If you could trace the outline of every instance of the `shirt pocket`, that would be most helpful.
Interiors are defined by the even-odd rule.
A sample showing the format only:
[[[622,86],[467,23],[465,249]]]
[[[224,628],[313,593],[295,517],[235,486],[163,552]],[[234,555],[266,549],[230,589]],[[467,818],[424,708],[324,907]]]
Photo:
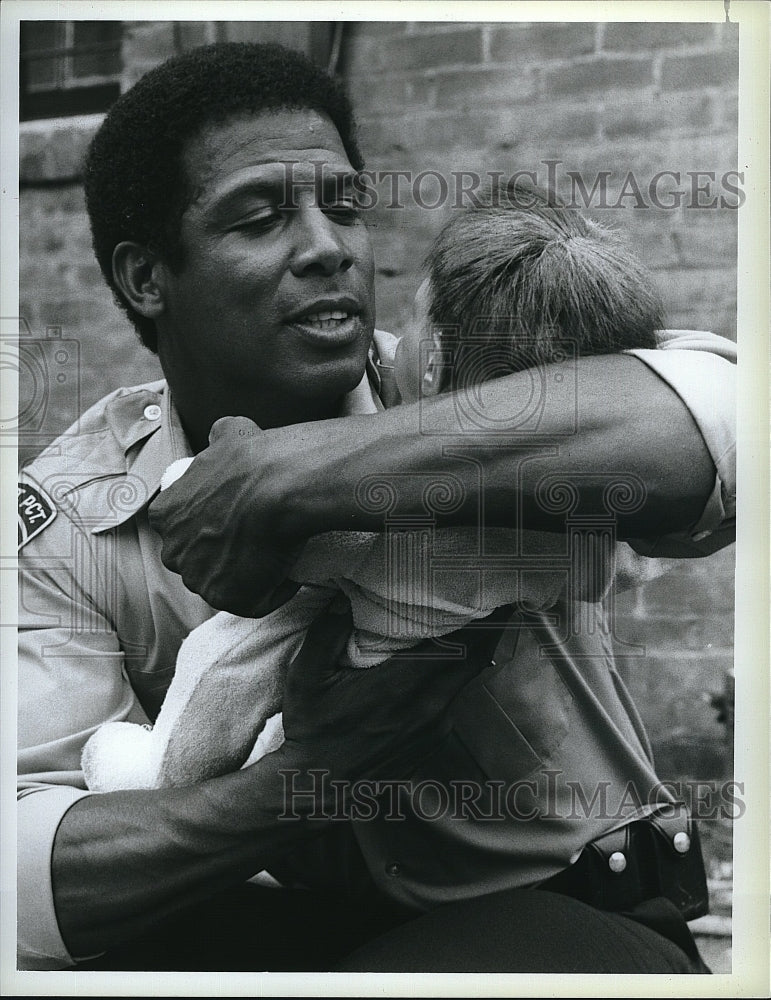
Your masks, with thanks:
[[[550,660],[540,654],[539,646],[530,630],[523,630],[513,657],[502,665],[487,671],[462,692],[452,709],[453,731],[487,777],[509,782],[518,780],[553,761],[571,726],[573,697]]]

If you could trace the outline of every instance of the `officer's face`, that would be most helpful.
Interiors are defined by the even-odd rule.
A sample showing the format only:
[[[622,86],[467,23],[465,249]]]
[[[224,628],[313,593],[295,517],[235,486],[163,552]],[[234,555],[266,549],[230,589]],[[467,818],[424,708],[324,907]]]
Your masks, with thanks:
[[[164,311],[158,323],[161,360],[167,373],[220,395],[230,393],[235,404],[231,412],[242,412],[265,426],[287,420],[287,403],[296,400],[299,412],[307,415],[308,401],[333,402],[361,380],[374,325],[373,256],[367,228],[357,212],[352,184],[354,173],[335,126],[325,117],[309,110],[285,110],[239,118],[208,127],[186,150],[186,170],[194,196],[181,221],[182,266],[166,273]]]

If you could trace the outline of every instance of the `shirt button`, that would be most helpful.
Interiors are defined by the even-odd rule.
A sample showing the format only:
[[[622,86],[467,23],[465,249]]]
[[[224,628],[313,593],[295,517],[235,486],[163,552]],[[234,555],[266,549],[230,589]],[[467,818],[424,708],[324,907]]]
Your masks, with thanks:
[[[156,404],[151,404],[146,406],[143,414],[145,419],[152,421],[158,420],[161,416],[161,407]]]
[[[385,868],[386,874],[391,877],[395,877],[401,874],[401,865],[397,862],[393,861],[386,863]]]
[[[680,831],[673,837],[673,844],[674,848],[678,853],[683,854],[687,853],[690,847],[690,838],[686,832]]]
[[[616,851],[611,854],[608,860],[608,864],[611,871],[615,873],[620,873],[624,871],[627,865],[627,860],[624,854],[620,851]]]

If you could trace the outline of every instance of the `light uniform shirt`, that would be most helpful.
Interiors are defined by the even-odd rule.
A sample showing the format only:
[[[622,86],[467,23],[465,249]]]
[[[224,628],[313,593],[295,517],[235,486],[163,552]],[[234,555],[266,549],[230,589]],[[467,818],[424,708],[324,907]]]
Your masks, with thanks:
[[[80,767],[81,747],[100,724],[109,721],[152,722],[162,702],[182,639],[215,612],[161,564],[159,536],[149,527],[147,508],[169,463],[191,453],[165,382],[116,391],[98,403],[24,471],[20,488],[20,551],[18,933],[21,969],[56,969],[73,964],[57,927],[51,884],[51,853],[56,830],[66,810],[87,792]],[[614,665],[611,628],[605,604],[559,602],[547,612],[515,616],[500,646],[506,656],[473,682],[452,707],[453,725],[447,744],[418,770],[412,783],[423,781],[419,800],[405,790],[391,804],[400,818],[355,823],[356,834],[374,880],[392,897],[419,908],[510,886],[534,884],[568,865],[588,840],[671,797],[658,783],[644,730]],[[732,541],[735,509],[733,380],[735,345],[704,333],[670,331],[662,337],[661,351],[633,351],[683,398],[703,435],[717,469],[714,491],[699,521],[690,532],[633,545],[647,555],[680,557],[708,553]],[[394,339],[377,332],[378,354],[357,389],[346,398],[343,413],[375,413],[383,407],[372,386],[385,398]],[[463,783],[482,794],[456,819]],[[605,802],[590,803],[600,781],[607,783]],[[636,559],[630,546],[620,545],[630,566]],[[446,799],[440,785],[455,792]]]

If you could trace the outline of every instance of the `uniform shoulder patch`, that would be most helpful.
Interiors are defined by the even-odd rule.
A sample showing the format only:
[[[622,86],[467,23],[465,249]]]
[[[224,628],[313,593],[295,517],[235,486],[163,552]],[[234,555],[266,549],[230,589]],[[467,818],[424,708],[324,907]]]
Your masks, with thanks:
[[[27,483],[18,483],[18,550],[34,537],[39,534],[55,519],[57,512],[53,502],[43,489],[38,486]]]

